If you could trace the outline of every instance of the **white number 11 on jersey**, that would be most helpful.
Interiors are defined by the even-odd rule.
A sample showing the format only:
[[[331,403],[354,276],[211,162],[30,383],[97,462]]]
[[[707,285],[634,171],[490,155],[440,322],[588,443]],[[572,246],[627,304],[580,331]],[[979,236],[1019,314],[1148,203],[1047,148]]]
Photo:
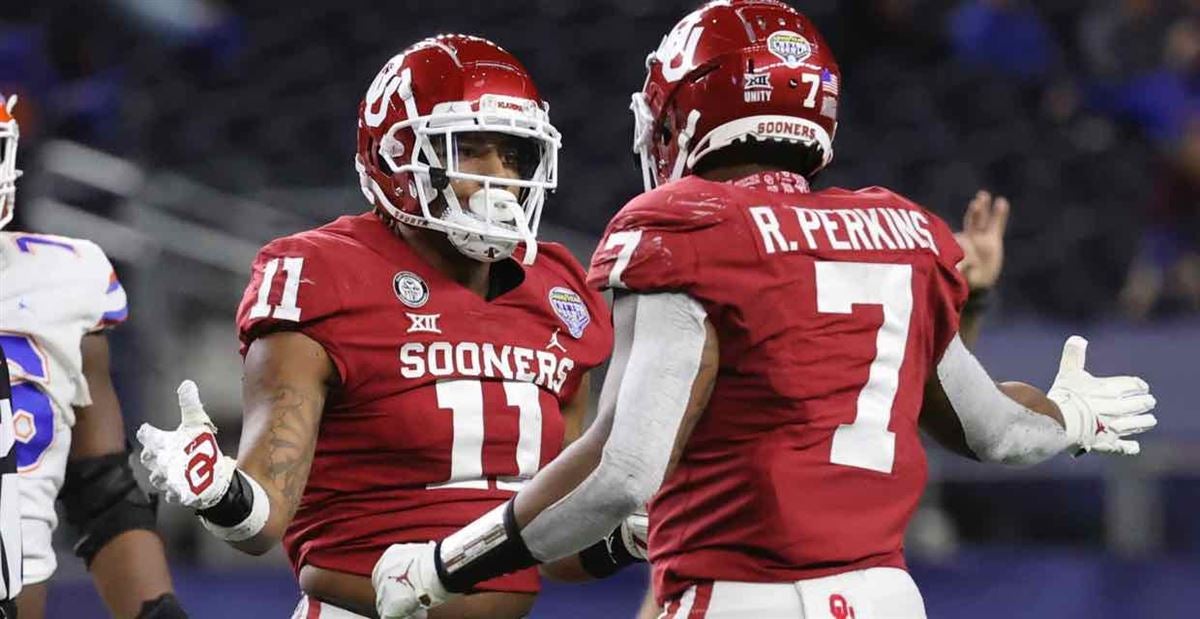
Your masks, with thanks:
[[[427,485],[427,489],[457,488],[462,489],[487,489],[490,476],[483,469],[482,449],[484,444],[484,407],[483,382],[473,379],[442,380],[436,384],[438,407],[451,412],[453,430],[450,480]],[[503,387],[507,405],[518,412],[518,443],[516,447],[517,474],[515,478],[496,478],[496,489],[518,491],[525,481],[533,477],[540,467],[542,427],[542,414],[538,388],[534,383],[503,381]],[[501,414],[496,410],[490,414]]]
[[[253,319],[265,317],[270,315],[277,319],[298,322],[301,315],[301,310],[297,305],[300,277],[304,262],[304,257],[286,257],[282,259],[283,268],[287,275],[279,303],[273,307],[269,304],[269,299],[280,264],[280,258],[274,258],[266,263],[255,304],[249,312],[249,318]]]
[[[913,301],[911,265],[843,262],[816,262],[817,311],[821,313],[850,314],[854,304],[882,304],[884,320],[876,336],[876,355],[869,368],[868,380],[859,393],[853,423],[840,425],[834,432],[830,459],[832,463],[888,473],[892,471],[895,455],[895,434],[888,430],[893,405],[899,385],[899,370],[905,356]]]

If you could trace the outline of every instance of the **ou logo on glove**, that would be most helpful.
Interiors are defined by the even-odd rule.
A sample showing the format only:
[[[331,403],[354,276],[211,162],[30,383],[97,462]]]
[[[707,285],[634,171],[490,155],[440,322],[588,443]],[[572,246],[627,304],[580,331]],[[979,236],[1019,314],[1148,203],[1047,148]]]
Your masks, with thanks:
[[[210,431],[197,436],[194,440],[185,447],[185,453],[194,454],[187,464],[185,476],[191,490],[194,494],[199,495],[214,482],[214,467],[220,453],[214,436]]]

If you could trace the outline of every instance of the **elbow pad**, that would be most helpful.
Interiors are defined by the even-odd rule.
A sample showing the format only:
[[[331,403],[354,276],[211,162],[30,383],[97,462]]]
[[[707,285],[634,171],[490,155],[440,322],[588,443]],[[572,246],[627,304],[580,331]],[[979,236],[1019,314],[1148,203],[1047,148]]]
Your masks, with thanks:
[[[60,495],[67,521],[80,532],[80,538],[74,548],[74,553],[83,559],[88,568],[94,557],[110,540],[127,531],[140,529],[154,531],[156,522],[157,498],[144,492],[138,485],[133,475],[128,452],[69,461],[66,469],[65,482]]]

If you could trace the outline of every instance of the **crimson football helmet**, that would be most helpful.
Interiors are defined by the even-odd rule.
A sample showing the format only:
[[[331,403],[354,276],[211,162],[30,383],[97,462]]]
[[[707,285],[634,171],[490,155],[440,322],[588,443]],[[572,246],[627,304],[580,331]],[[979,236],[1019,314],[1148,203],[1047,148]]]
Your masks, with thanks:
[[[634,93],[631,108],[635,118],[633,150],[640,158],[646,190],[689,174],[703,157],[732,144],[749,140],[797,144],[819,149],[819,157],[807,176],[819,171],[832,159],[841,75],[834,56],[811,20],[785,3],[775,0],[714,0],[679,21],[647,59],[647,76],[642,92]]]
[[[526,244],[525,262],[531,264],[536,254],[536,235],[546,194],[557,187],[557,160],[562,137],[549,121],[548,104],[541,99],[530,75],[516,58],[489,40],[452,33],[422,40],[390,59],[372,82],[359,109],[356,167],[365,198],[400,223],[443,231],[460,251],[473,259],[489,262],[509,257],[519,242]],[[464,132],[491,132],[515,137],[522,145],[525,161],[517,179],[468,173],[458,169],[458,143]],[[462,205],[450,185],[450,180],[474,180],[483,186]],[[445,205],[433,205],[441,197]]]
[[[15,206],[16,180],[21,176],[22,172],[16,169],[17,148],[19,135],[19,129],[13,111],[18,98],[14,95],[6,99],[0,95],[0,230],[12,220]]]

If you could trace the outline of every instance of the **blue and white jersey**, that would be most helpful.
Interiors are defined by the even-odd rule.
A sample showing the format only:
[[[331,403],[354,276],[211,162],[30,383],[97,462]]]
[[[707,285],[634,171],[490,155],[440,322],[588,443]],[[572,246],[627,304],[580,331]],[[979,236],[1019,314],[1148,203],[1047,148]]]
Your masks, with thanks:
[[[127,317],[127,297],[102,249],[90,241],[57,236],[0,231],[0,342],[6,354],[12,389],[13,429],[17,467],[21,475],[21,514],[24,551],[24,583],[29,584],[46,581],[57,567],[50,539],[57,522],[54,503],[63,484],[76,408],[91,405],[91,396],[82,369],[81,338],[120,323]]]
[[[13,425],[8,372],[2,345],[0,345],[0,601],[15,599],[22,589],[22,553],[19,505],[19,475],[16,471],[15,437]]]

